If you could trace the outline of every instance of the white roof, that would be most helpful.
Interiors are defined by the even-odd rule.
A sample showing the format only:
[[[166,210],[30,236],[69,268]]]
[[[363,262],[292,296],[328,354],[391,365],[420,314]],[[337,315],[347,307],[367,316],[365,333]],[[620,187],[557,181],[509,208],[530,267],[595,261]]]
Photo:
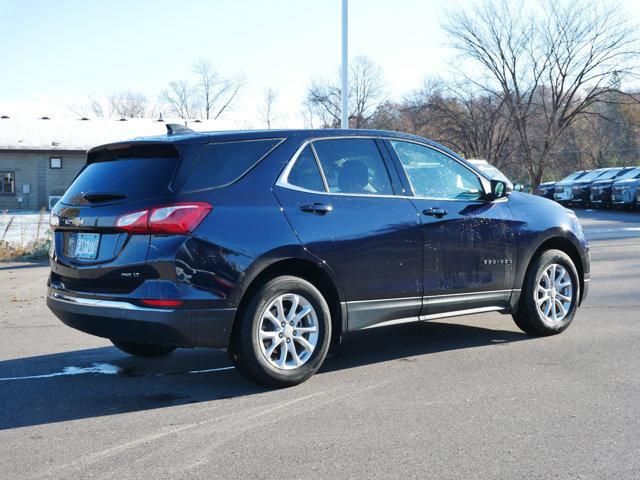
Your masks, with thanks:
[[[55,119],[11,118],[0,118],[0,150],[34,150],[53,151],[57,150],[78,151],[85,151],[98,145],[131,139],[136,137],[162,135],[166,134],[166,123],[174,123],[184,125],[186,120],[178,119],[165,119],[163,123],[155,119],[145,119],[139,118],[122,121],[115,119],[93,119],[85,120],[66,118]],[[195,131],[211,131],[234,130],[239,129],[235,122],[223,120],[206,120],[199,122],[187,121],[187,126]]]

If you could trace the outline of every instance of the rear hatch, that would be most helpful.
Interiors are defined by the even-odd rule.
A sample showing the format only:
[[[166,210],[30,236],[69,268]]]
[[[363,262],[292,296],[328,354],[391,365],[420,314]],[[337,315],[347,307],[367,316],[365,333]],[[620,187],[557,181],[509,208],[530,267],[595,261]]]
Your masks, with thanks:
[[[97,293],[130,293],[147,279],[157,277],[155,270],[145,265],[151,236],[143,233],[134,234],[116,226],[116,221],[124,215],[168,202],[174,194],[175,184],[181,180],[181,164],[188,170],[190,157],[195,156],[202,150],[202,145],[175,145],[167,143],[132,143],[110,145],[89,151],[88,162],[52,211],[52,223],[54,230],[51,283],[54,287],[73,291]]]

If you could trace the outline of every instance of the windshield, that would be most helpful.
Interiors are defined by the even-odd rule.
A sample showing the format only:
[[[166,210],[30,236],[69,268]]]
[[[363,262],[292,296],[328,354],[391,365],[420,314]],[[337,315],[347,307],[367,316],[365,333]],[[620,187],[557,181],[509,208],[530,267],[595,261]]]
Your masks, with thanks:
[[[640,168],[635,168],[631,170],[624,174],[619,177],[620,180],[632,179],[639,178],[640,176]]]
[[[579,172],[575,172],[562,179],[561,182],[569,181],[574,180],[579,178],[590,172],[586,172],[578,171]]]
[[[580,181],[585,181],[594,180],[603,174],[603,170],[594,170],[590,172],[589,172],[582,177],[581,176]]]
[[[617,175],[621,173],[621,169],[615,169],[617,170],[613,170],[607,171],[599,177],[597,178],[600,180],[606,180],[615,178]]]

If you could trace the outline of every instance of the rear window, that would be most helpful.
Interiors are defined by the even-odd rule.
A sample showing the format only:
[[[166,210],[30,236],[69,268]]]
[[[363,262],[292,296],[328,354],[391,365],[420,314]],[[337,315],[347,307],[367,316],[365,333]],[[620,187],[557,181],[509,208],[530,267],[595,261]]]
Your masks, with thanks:
[[[267,140],[252,140],[232,142],[212,143],[207,146],[189,176],[182,189],[184,192],[201,190],[224,186],[237,180],[251,169],[277,145],[281,142],[281,139],[269,139]]]
[[[107,161],[101,161],[87,164],[66,192],[60,201],[67,205],[83,205],[111,201],[133,201],[150,199],[165,195],[178,163],[178,158],[173,157],[165,158],[137,158],[133,157]]]

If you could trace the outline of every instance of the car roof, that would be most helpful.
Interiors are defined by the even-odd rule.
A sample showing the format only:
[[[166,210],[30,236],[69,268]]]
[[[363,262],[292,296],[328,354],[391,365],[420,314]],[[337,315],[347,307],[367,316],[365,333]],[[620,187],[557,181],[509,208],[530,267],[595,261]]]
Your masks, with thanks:
[[[301,141],[324,137],[355,137],[362,136],[409,140],[426,144],[436,147],[454,156],[459,159],[464,160],[461,156],[442,145],[420,136],[395,131],[366,129],[282,129],[278,130],[244,130],[201,132],[182,132],[171,135],[140,137],[95,147],[88,152],[92,153],[97,150],[121,147],[136,143],[164,143],[179,144],[219,142],[276,138],[280,139],[289,138],[297,138]]]

